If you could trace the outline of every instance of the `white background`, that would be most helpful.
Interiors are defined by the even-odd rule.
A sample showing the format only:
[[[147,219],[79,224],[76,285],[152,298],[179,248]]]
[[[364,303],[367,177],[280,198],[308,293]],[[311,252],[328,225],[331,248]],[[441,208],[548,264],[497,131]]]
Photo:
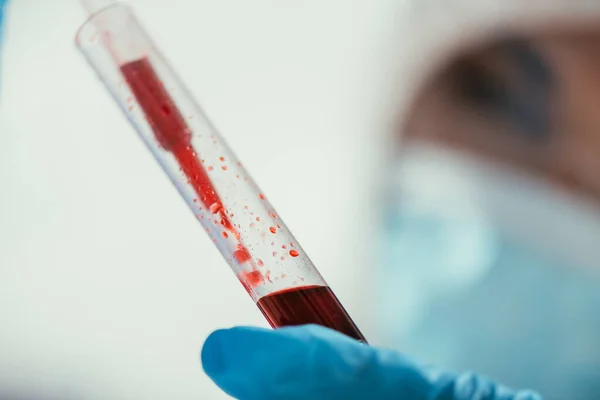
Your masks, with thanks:
[[[0,126],[0,398],[8,391],[27,393],[34,399],[218,399],[224,397],[202,372],[198,355],[204,339],[215,328],[242,324],[265,325],[264,320],[180,198],[76,50],[72,40],[84,17],[75,0],[14,0],[7,15],[3,53]],[[368,124],[374,75],[386,51],[378,40],[398,1],[294,0],[141,0],[134,3],[137,12],[173,64],[278,210],[365,333],[369,334],[369,272],[375,263],[366,263],[371,229],[378,224],[375,199],[369,197],[370,183],[377,181],[373,144],[380,141]]]

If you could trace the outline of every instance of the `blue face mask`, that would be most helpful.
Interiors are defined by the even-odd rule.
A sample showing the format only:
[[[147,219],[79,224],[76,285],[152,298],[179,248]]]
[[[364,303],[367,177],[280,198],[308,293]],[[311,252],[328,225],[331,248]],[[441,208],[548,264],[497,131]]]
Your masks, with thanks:
[[[582,268],[574,260],[549,254],[540,247],[528,242],[494,220],[467,195],[470,189],[448,175],[440,178],[440,182],[414,190],[404,191],[401,198],[391,195],[386,217],[382,246],[383,264],[379,288],[381,309],[378,319],[384,342],[409,354],[442,367],[458,371],[473,370],[515,388],[531,388],[542,393],[545,399],[566,399],[591,400],[600,398],[600,272]],[[451,186],[460,196],[431,193],[437,190],[452,191]],[[427,179],[427,173],[412,174],[415,179]],[[440,174],[440,168],[433,168],[436,175]],[[545,203],[536,202],[538,208]]]

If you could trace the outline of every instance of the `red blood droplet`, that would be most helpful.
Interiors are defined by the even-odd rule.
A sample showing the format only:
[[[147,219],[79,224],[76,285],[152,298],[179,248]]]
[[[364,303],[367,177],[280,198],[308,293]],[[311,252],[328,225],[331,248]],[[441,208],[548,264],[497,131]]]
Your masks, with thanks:
[[[207,171],[213,171],[214,168],[211,166],[210,165],[207,169],[209,170]]]
[[[213,203],[209,208],[210,212],[213,214],[215,214],[219,212],[222,208],[222,204],[217,202],[218,203]]]
[[[244,273],[243,276],[243,280],[251,287],[255,287],[260,284],[263,280],[263,278],[259,270],[255,270],[253,271]]]
[[[269,229],[271,233],[275,234],[276,232],[276,228],[274,227],[270,227]]]
[[[240,263],[244,263],[248,261],[251,257],[247,249],[243,248],[242,246],[238,245],[238,250],[236,250],[233,254],[234,258]]]
[[[228,238],[228,234],[224,231],[223,230],[222,235],[224,238]]]
[[[219,159],[221,162],[225,161],[225,158],[223,157],[219,157]]]
[[[257,259],[257,265],[260,267],[264,266],[264,264],[262,260],[261,259]]]
[[[260,217],[256,217],[256,221],[260,221]]]
[[[294,247],[294,244],[290,242],[290,246],[293,247]]]
[[[280,226],[278,223],[277,228],[281,228],[281,224]]]
[[[280,259],[283,260],[286,258],[283,256],[281,256]]]
[[[285,245],[280,246],[284,249],[285,249],[288,247]]]
[[[227,170],[227,166],[224,165],[220,168],[222,168],[222,170]]]
[[[275,219],[276,217],[277,219],[277,215],[273,212],[272,213],[271,211],[270,216]]]
[[[290,250],[289,252],[290,256],[294,257],[298,257],[299,256],[299,252],[295,250]]]
[[[266,199],[264,198],[266,197],[262,194],[259,194],[259,198],[262,200]]]
[[[275,251],[272,253],[273,257],[276,257],[277,256],[277,252]]]

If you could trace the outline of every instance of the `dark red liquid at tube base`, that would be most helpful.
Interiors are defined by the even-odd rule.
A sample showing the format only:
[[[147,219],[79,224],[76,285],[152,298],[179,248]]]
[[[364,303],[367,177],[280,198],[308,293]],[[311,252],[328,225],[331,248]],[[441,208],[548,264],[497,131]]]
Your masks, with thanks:
[[[231,222],[220,198],[197,154],[192,144],[191,132],[184,118],[149,62],[145,57],[122,65],[120,69],[137,102],[148,120],[158,144],[173,155],[181,170],[196,193],[201,204],[214,215],[218,216],[219,222],[230,235],[238,240],[233,256],[241,264],[251,261],[250,251],[241,242],[239,234]],[[257,305],[273,328],[277,327],[308,324],[318,324],[338,331],[358,340],[366,341],[350,317],[329,287],[323,286],[312,286],[285,290],[267,295],[258,300]],[[257,283],[261,282],[259,270],[254,270],[247,274],[256,279],[240,279],[249,293],[252,289],[250,286],[253,280]]]
[[[323,286],[308,286],[310,287],[297,288],[285,290],[262,297],[256,304],[272,327],[291,326],[309,324],[317,324],[331,328],[357,340],[367,342],[330,288]]]

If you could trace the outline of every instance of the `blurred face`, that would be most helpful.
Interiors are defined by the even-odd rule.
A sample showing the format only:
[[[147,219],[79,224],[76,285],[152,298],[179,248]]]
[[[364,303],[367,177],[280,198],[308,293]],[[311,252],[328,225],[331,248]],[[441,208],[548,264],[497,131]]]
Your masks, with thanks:
[[[558,29],[531,35],[506,37],[486,46],[467,50],[451,61],[424,86],[412,109],[404,137],[408,142],[431,143],[470,153],[485,160],[518,167],[524,174],[557,184],[562,188],[591,198],[600,203],[600,30],[587,29],[583,30]]]
[[[400,154],[392,163],[382,249],[384,269],[379,282],[384,306],[380,319],[387,343],[431,362],[458,370],[475,370],[513,387],[533,387],[549,399],[568,398],[590,400],[600,399],[600,246],[600,52],[600,29],[555,29],[527,35],[508,35],[476,48],[464,49],[433,75],[419,90],[401,130]]]

